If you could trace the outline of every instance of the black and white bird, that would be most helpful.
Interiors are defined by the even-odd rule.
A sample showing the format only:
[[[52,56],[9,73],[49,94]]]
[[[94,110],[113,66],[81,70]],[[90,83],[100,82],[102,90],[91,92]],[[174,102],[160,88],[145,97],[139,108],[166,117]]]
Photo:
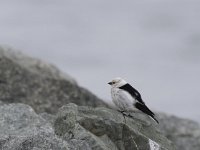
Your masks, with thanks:
[[[151,117],[154,120],[158,123],[159,123],[157,119],[155,118],[155,114],[146,106],[144,101],[143,101],[141,96],[139,92],[123,79],[118,77],[118,78],[113,79],[112,81],[107,84],[110,84],[111,86],[111,94],[113,102],[116,106],[118,110],[119,111],[123,113],[126,112],[132,112],[136,110],[137,109]]]

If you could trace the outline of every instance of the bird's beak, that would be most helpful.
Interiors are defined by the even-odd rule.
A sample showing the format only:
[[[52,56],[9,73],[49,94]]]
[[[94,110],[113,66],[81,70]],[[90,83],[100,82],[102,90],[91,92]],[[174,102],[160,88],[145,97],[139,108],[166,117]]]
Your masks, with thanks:
[[[112,82],[108,82],[109,85],[112,85]]]

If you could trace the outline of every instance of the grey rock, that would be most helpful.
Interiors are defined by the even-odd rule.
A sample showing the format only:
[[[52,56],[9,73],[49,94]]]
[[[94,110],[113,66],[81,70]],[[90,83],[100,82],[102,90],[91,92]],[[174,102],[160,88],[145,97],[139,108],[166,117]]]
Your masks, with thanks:
[[[134,150],[132,149],[141,150],[147,150],[151,148],[153,150],[174,150],[174,145],[157,130],[157,126],[152,122],[150,118],[146,118],[146,120],[141,120],[138,118],[126,118],[124,121],[122,114],[110,109],[101,107],[94,108],[83,106],[78,106],[74,104],[69,104],[60,108],[55,120],[54,126],[56,135],[63,139],[69,143],[76,143],[71,145],[75,145],[74,149],[83,149],[106,150]],[[133,115],[138,116],[138,114],[136,113]],[[81,146],[78,144],[81,143]]]
[[[49,123],[40,116],[36,114],[32,108],[30,106],[22,104],[7,104],[0,106],[0,149],[5,150],[59,150],[69,150],[67,142],[62,140],[54,134],[54,130],[51,125],[50,123]]]
[[[177,150],[199,150],[200,148],[200,127],[199,123],[192,121],[188,119],[182,119],[174,116],[170,116],[165,114],[160,113],[159,115],[160,121],[160,131],[169,139],[176,145]]]
[[[109,107],[103,101],[95,96],[87,90],[79,86],[73,78],[66,74],[61,73],[57,68],[52,65],[24,55],[18,52],[0,47],[0,149],[7,150],[51,149],[88,150],[109,150],[150,149],[174,149],[173,144],[168,140],[157,130],[158,126],[153,123],[147,116],[137,113],[134,114],[134,118],[126,118],[126,121],[121,114],[113,110],[97,106]],[[160,115],[160,131],[176,144],[178,150],[197,150],[200,146],[200,135],[199,124],[194,122],[164,115]],[[10,103],[22,103],[30,105],[16,104],[7,104]],[[76,104],[63,105],[71,102]],[[57,112],[59,108],[59,111],[56,116],[52,114]],[[97,108],[85,107],[84,106],[98,107]],[[33,109],[40,114],[36,114]]]
[[[4,104],[1,100],[0,103],[0,105],[3,105]]]
[[[40,113],[39,115],[48,122],[52,125],[53,125],[56,117],[54,115],[46,113],[45,111],[44,113]]]
[[[157,128],[148,117],[147,121],[127,117],[125,121],[122,114],[110,109],[101,107],[94,108],[86,106],[78,106],[71,103],[60,108],[56,116],[45,113],[38,115],[34,111],[30,106],[23,104],[14,104],[4,104],[0,106],[0,149],[5,150],[134,150],[132,149],[141,150],[174,150],[173,144],[159,132],[158,133]]]
[[[41,112],[56,113],[59,107],[63,105],[71,102],[79,105],[94,106],[92,107],[101,106],[107,107],[107,105],[100,99],[87,90],[79,86],[78,85],[75,80],[68,75],[61,73],[57,68],[52,65],[43,62],[37,59],[31,58],[13,50],[0,47],[0,100],[6,103],[24,103],[29,105],[33,107],[36,112]]]

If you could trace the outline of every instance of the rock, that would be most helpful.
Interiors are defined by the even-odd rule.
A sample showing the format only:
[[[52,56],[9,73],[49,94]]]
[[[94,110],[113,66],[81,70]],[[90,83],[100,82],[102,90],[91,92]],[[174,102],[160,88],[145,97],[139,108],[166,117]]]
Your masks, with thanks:
[[[45,113],[38,115],[34,111],[30,106],[23,104],[4,104],[0,106],[0,149],[5,150],[134,150],[132,149],[139,150],[174,150],[172,143],[163,136],[150,121],[139,120],[131,118],[126,118],[126,124],[122,114],[110,109],[101,107],[97,108],[94,108],[86,106],[78,106],[74,104],[68,104],[59,109],[59,111],[56,116]]]
[[[52,125],[53,125],[56,117],[54,115],[50,114],[49,114],[45,112],[46,113],[40,113],[39,115],[49,123]]]
[[[0,105],[3,105],[4,104],[1,100],[0,103]]]
[[[38,150],[69,150],[67,142],[62,140],[55,135],[53,127],[44,119],[41,116],[37,115],[31,107],[27,105],[21,104],[5,104],[1,106],[0,107],[0,149],[5,150],[33,150],[31,149]]]
[[[114,150],[134,150],[132,149],[141,150],[145,150],[149,149],[154,150],[174,150],[174,145],[158,131],[156,125],[152,123],[150,118],[148,118],[148,121],[135,118],[126,118],[124,121],[124,117],[119,113],[113,110],[101,107],[94,108],[82,106],[78,106],[74,104],[69,104],[60,108],[55,120],[54,126],[56,135],[65,140],[69,143],[73,143],[74,149]],[[137,114],[134,115],[137,116]]]
[[[182,119],[174,116],[170,116],[165,114],[161,114],[160,112],[159,116],[160,120],[160,126],[159,124],[160,130],[162,133],[176,145],[177,150],[199,150],[200,148],[200,127],[199,123],[186,119]]]
[[[178,150],[199,150],[200,144],[200,125],[192,121],[162,114],[159,115],[160,125],[154,124],[146,115],[135,113],[133,118],[126,118],[125,121],[121,114],[113,110],[97,106],[109,107],[104,102],[85,89],[79,86],[73,78],[68,75],[61,73],[56,67],[33,58],[28,57],[18,52],[8,49],[4,49],[0,47],[0,149],[7,150],[17,150],[32,149],[37,150],[41,149],[69,150],[125,150],[133,149],[140,150],[147,149],[156,150],[163,149],[174,150],[173,144],[162,135],[164,135],[169,139],[174,142]],[[25,104],[7,104],[9,103],[23,103]],[[54,114],[59,110],[56,116]],[[71,102],[75,104],[67,104]],[[156,130],[160,127],[160,131]],[[65,104],[69,105],[63,106]]]
[[[36,112],[41,112],[56,113],[59,107],[63,105],[71,102],[80,105],[84,105],[96,107],[97,106],[107,106],[104,102],[95,96],[87,90],[79,86],[78,85],[75,80],[68,75],[61,73],[57,68],[52,65],[43,62],[37,59],[31,58],[24,55],[19,52],[16,52],[12,50],[3,48],[0,47],[0,100],[6,103],[18,103],[18,102],[27,104],[33,107]]]

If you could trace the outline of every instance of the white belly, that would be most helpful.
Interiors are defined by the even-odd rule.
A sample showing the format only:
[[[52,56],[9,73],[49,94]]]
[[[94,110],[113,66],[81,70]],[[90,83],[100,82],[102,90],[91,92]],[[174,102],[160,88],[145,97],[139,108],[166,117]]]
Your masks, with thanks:
[[[134,111],[134,105],[135,101],[133,97],[127,92],[118,88],[111,88],[111,93],[113,102],[120,111]]]

